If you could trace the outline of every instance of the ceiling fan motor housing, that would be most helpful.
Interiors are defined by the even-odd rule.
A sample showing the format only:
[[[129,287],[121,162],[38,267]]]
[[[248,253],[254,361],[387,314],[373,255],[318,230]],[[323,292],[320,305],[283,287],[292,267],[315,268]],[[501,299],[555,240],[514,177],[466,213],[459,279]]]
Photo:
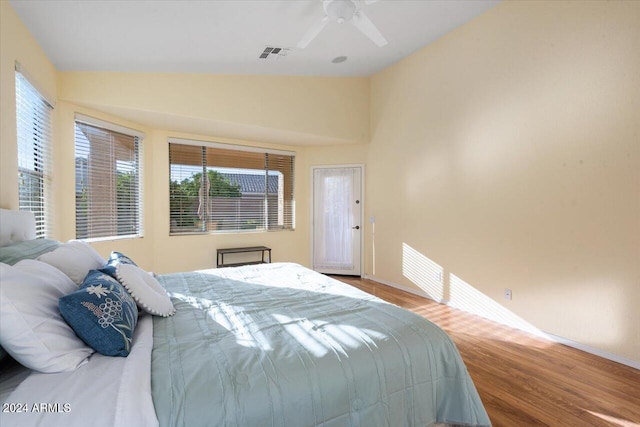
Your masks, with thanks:
[[[324,0],[323,5],[326,15],[335,20],[339,23],[343,23],[352,19],[357,10],[357,6],[354,0]]]
[[[387,45],[387,41],[375,25],[367,16],[361,8],[363,4],[366,5],[377,2],[379,0],[323,0],[323,7],[325,15],[315,22],[307,31],[299,42],[297,46],[303,49],[324,29],[328,22],[332,20],[341,24],[348,21],[350,23],[372,41],[377,45],[381,47]]]

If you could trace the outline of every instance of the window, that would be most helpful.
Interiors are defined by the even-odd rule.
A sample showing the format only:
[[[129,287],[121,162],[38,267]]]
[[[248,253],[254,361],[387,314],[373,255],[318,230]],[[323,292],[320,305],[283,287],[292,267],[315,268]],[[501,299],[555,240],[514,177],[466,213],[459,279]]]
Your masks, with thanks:
[[[169,143],[170,181],[170,230],[172,234],[226,231],[269,230],[291,230],[295,229],[294,168],[295,153],[289,152],[193,141],[171,138]]]
[[[19,209],[33,212],[36,219],[36,237],[41,238],[50,234],[50,228],[48,220],[50,207],[51,157],[52,122],[51,117],[52,106],[29,81],[23,69],[16,63],[16,104],[18,155],[18,179]]]
[[[76,114],[75,127],[76,211],[76,238],[82,239],[128,237],[143,236],[142,219],[142,192],[140,182],[142,174],[141,155],[141,143],[143,134],[134,130]]]

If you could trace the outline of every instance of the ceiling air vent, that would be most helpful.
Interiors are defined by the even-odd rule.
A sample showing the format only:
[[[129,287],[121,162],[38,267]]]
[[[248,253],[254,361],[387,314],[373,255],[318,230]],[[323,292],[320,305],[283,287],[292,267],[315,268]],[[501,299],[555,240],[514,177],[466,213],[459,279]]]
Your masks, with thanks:
[[[267,46],[261,54],[260,53],[259,59],[281,59],[289,54],[290,48],[280,47]]]

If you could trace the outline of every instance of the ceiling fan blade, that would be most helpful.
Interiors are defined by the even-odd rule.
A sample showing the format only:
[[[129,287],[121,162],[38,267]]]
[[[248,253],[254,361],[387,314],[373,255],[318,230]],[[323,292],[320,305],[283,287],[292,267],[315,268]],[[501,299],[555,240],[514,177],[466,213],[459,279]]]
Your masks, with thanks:
[[[311,41],[317,37],[317,36],[327,24],[329,20],[328,16],[325,15],[324,17],[314,23],[307,31],[297,45],[298,48],[306,48]]]
[[[360,10],[353,17],[352,21],[353,25],[369,38],[377,45],[381,47],[387,45],[388,43],[386,39],[364,12]]]

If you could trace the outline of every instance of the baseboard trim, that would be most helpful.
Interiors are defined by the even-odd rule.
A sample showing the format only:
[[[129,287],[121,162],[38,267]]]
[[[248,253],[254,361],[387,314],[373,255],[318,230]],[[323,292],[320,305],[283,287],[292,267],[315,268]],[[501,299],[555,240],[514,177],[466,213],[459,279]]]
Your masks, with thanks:
[[[615,362],[640,370],[640,362],[625,358],[578,342],[559,336],[546,332],[547,336],[553,341],[603,358]]]
[[[640,370],[640,361],[633,360],[607,352],[603,350],[556,335],[547,332],[541,331],[542,333],[537,335],[551,341],[568,346],[605,359],[628,366],[632,368]],[[447,300],[435,300],[426,293],[422,291],[407,287],[369,275],[364,275],[363,278],[419,296],[423,297],[442,304],[449,305]],[[515,326],[502,323],[513,328]],[[493,318],[489,320],[495,321]]]

